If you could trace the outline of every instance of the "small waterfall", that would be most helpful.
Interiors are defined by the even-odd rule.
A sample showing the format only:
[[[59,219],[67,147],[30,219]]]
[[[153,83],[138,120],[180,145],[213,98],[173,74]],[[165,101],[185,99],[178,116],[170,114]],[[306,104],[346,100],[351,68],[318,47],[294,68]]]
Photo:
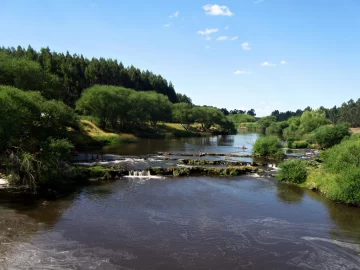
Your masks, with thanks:
[[[124,176],[126,177],[135,178],[162,178],[158,176],[155,176],[151,175],[150,171],[149,170],[147,171],[143,170],[141,171],[131,170],[130,172],[129,170],[128,176]]]

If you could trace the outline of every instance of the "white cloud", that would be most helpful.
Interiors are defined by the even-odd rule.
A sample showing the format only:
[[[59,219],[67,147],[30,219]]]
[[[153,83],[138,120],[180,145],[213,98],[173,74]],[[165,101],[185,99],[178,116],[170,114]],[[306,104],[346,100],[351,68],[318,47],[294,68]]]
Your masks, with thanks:
[[[259,105],[265,105],[267,103],[263,101],[259,103],[261,104]]]
[[[258,4],[264,2],[266,0],[257,0],[254,2],[254,4]]]
[[[250,72],[242,70],[238,70],[233,73],[236,75],[245,75],[250,74]]]
[[[228,39],[228,37],[226,36],[221,36],[216,39],[218,41],[223,41]]]
[[[241,46],[243,50],[251,50],[250,44],[247,42],[244,42],[244,44],[243,42]]]
[[[209,35],[217,32],[220,30],[217,28],[207,28],[203,31],[201,31],[201,30],[196,33],[199,35]]]
[[[166,24],[162,26],[166,28],[171,26],[171,24]]]
[[[284,60],[283,60],[279,63],[283,65],[287,64],[288,63]]]
[[[208,41],[212,39],[212,37],[210,36],[206,36],[205,39],[206,40]]]
[[[239,39],[238,38],[238,36],[235,36],[230,39],[232,41]]]
[[[262,66],[267,67],[274,67],[277,65],[269,62],[265,62],[261,64]]]
[[[169,18],[177,18],[178,17],[180,12],[178,11],[176,11],[176,12],[169,16]]]
[[[215,4],[215,5],[208,4],[204,6],[203,7],[207,15],[218,16],[232,16],[234,15],[227,6],[220,6]]]
[[[227,26],[223,29],[228,30],[229,28],[229,26]]]

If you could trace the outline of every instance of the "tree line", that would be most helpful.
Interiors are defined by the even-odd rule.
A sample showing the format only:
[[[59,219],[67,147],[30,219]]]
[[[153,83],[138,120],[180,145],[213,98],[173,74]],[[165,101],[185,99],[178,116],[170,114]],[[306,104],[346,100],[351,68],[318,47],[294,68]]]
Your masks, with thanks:
[[[100,85],[96,85],[85,90],[76,104],[76,110],[82,114],[94,116],[98,119],[102,128],[106,128],[109,124],[113,130],[131,131],[148,123],[154,127],[160,122],[174,122],[179,123],[183,126],[185,130],[190,130],[191,125],[197,123],[200,125],[201,131],[211,131],[211,128],[217,126],[223,133],[230,133],[235,131],[233,123],[227,120],[225,116],[219,109],[209,106],[196,106],[188,102],[184,102],[172,104],[166,96],[152,91],[143,92],[121,87]]]
[[[0,48],[0,84],[5,85],[10,85],[25,90],[39,90],[47,98],[61,99],[66,104],[70,106],[74,106],[76,101],[80,96],[83,90],[97,84],[120,86],[140,91],[153,91],[166,95],[171,102],[176,103],[179,97],[181,102],[192,102],[186,95],[177,95],[173,84],[162,77],[147,70],[143,71],[133,66],[125,67],[122,62],[113,59],[97,58],[93,58],[89,59],[80,54],[60,53],[51,51],[49,47],[43,48],[38,51],[34,50],[30,45],[25,49],[20,46],[7,48],[3,47]]]
[[[340,106],[335,106],[331,108],[326,108],[322,106],[318,109],[325,113],[325,117],[334,124],[348,123],[352,127],[360,127],[360,97],[356,102],[352,99],[347,102],[345,102]],[[304,112],[308,111],[312,111],[312,108],[308,106],[308,107],[303,110],[299,109],[294,112],[293,111],[279,112],[279,110],[276,110],[271,113],[271,116],[274,116],[276,120],[280,122],[289,120],[292,117],[300,117]]]

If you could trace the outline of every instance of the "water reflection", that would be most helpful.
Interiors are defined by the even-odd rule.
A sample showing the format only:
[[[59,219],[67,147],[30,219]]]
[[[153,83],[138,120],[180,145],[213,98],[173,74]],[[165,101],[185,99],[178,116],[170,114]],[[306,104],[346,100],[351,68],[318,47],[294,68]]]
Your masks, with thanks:
[[[39,202],[31,206],[10,205],[0,207],[0,241],[7,244],[0,245],[0,269],[87,269],[148,269],[150,264],[157,269],[172,269],[177,267],[191,269],[234,269],[238,267],[254,269],[272,268],[277,269],[307,268],[312,269],[357,269],[360,265],[360,260],[356,255],[360,242],[359,209],[340,205],[325,200],[317,194],[267,179],[246,177],[228,178],[191,177],[187,178],[141,180],[123,179],[103,185],[87,187],[75,195],[53,202]]]
[[[254,133],[244,133],[246,134],[228,135],[223,135],[207,137],[174,139],[143,139],[135,144],[127,144],[120,147],[107,147],[103,149],[103,153],[109,153],[121,155],[142,155],[153,154],[159,152],[188,152],[192,153],[205,152],[230,153],[251,153],[253,145],[260,134]],[[246,146],[247,150],[242,152],[241,148],[242,146]]]
[[[299,187],[286,184],[277,182],[276,184],[277,188],[277,197],[283,202],[290,204],[296,204],[300,203],[303,199],[305,193],[304,189]]]
[[[309,197],[314,200],[321,202],[326,207],[329,217],[334,223],[336,227],[332,229],[331,234],[337,237],[344,237],[348,239],[348,240],[355,239],[360,242],[360,208],[358,207],[345,205],[337,202],[331,201],[317,192],[306,190],[304,190]]]

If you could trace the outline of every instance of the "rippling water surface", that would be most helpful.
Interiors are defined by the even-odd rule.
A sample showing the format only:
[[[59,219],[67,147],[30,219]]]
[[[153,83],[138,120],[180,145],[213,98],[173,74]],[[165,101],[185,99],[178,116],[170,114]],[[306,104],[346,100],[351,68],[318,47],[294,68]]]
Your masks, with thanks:
[[[360,209],[333,203],[313,192],[279,183],[272,179],[244,176],[232,178],[191,177],[183,178],[141,179],[124,178],[112,183],[84,188],[77,193],[59,201],[16,202],[0,197],[0,269],[360,269]]]

